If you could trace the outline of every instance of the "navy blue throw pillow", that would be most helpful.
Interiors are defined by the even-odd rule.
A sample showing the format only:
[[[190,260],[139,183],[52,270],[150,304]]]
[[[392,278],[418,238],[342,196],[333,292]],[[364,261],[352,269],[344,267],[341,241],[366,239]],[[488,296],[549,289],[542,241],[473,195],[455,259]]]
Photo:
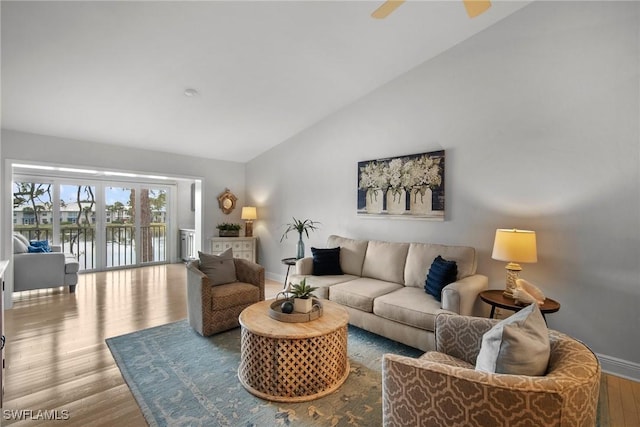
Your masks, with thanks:
[[[428,272],[425,283],[425,292],[435,297],[436,300],[440,302],[442,290],[446,285],[456,281],[457,273],[457,265],[455,261],[450,261],[443,259],[439,254],[434,260]]]
[[[29,245],[28,248],[28,253],[43,253],[47,252],[44,247],[39,246],[35,246]]]
[[[339,275],[343,274],[340,265],[340,247],[325,249],[320,249],[312,247],[311,249],[313,256],[313,275],[319,276],[326,275]]]
[[[36,248],[42,248],[42,250],[35,250],[32,252],[51,252],[51,248],[50,248],[48,240],[32,240],[34,241],[30,241],[30,246]]]

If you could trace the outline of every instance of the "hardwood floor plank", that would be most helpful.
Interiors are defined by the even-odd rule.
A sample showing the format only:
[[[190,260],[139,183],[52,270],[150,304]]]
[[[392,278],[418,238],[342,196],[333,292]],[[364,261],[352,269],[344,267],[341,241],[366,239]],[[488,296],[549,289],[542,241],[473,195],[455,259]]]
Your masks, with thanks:
[[[5,410],[32,410],[34,414],[41,410],[68,410],[69,420],[2,420],[2,425],[27,426],[121,426],[142,427],[147,425],[106,344],[104,339],[186,318],[186,272],[183,264],[171,264],[108,272],[82,274],[75,295],[62,288],[25,292],[14,295],[14,308],[5,312],[5,331],[7,338],[6,357]],[[640,403],[640,384],[605,374],[602,387],[608,391],[600,396],[604,403],[602,426],[637,426]],[[265,295],[272,299],[281,289],[282,283],[267,280]]]
[[[624,419],[624,425],[631,425],[640,426],[640,414],[634,398],[633,382],[627,379],[620,378],[620,387],[622,404],[622,408]]]

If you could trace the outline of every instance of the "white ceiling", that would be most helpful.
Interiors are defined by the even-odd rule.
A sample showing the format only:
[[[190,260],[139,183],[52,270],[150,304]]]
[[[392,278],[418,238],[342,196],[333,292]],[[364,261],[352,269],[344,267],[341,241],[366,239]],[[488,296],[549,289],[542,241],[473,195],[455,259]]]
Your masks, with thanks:
[[[226,160],[246,162],[393,79],[523,7],[529,1],[494,1],[489,11],[474,19],[468,19],[461,0],[407,2],[385,20],[373,20],[369,14],[383,1],[276,1],[126,2],[73,1],[69,2],[1,1],[2,127],[7,129]],[[192,98],[183,95],[186,88],[194,88],[200,93]]]

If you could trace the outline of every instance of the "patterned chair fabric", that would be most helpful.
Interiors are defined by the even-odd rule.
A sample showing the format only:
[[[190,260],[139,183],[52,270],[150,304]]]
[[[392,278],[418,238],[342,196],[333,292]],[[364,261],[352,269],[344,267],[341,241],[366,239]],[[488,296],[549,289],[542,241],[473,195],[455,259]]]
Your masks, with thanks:
[[[429,352],[417,359],[389,354],[383,356],[383,425],[388,426],[595,426],[601,369],[598,359],[584,344],[562,333],[550,329],[551,355],[546,375],[539,377],[487,373],[474,370],[483,334],[498,321],[488,319],[446,314],[439,314],[436,319],[436,352]]]
[[[222,285],[212,286],[207,276],[198,268],[199,264],[198,259],[187,264],[187,303],[189,323],[197,332],[204,336],[209,336],[216,333],[235,328],[239,326],[238,317],[242,310],[250,305],[265,299],[265,271],[264,267],[244,259],[234,259],[236,271],[237,282]]]

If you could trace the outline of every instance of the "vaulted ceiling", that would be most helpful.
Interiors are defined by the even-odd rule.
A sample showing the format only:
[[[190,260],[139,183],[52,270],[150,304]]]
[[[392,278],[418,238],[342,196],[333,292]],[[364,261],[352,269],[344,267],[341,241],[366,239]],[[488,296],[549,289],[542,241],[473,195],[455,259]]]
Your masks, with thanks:
[[[96,2],[92,1],[1,2],[2,127],[7,129],[240,162],[248,161],[363,96],[525,6],[530,1],[494,1],[490,10],[472,20],[467,16],[461,0],[406,2],[385,20],[374,20],[370,15],[383,1],[297,1]],[[191,97],[184,94],[188,88],[198,92]]]

